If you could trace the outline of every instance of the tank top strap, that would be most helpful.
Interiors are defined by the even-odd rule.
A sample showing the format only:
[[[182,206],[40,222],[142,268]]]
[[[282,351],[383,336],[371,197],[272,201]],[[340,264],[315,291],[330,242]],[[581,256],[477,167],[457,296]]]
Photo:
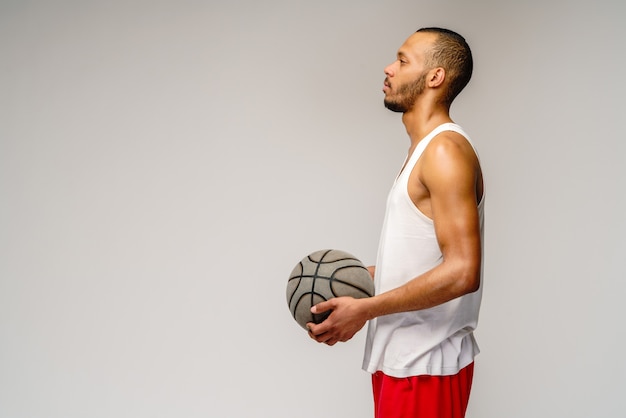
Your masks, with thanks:
[[[417,161],[434,137],[440,133],[446,131],[454,131],[464,136],[469,141],[469,139],[460,126],[454,123],[444,123],[435,128],[420,141],[410,156],[409,155],[400,173],[397,177],[400,178],[403,174],[411,172]],[[470,145],[474,146],[470,142]]]

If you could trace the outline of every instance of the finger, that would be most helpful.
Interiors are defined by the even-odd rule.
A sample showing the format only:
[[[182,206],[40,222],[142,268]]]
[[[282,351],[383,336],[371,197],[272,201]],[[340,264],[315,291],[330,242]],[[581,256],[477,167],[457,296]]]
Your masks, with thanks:
[[[317,324],[312,322],[307,323],[307,328],[309,332],[309,334],[316,336],[320,336],[325,333],[332,329],[332,328],[331,324],[326,321]]]
[[[311,322],[306,325],[309,336],[314,339],[318,341],[319,341],[319,337],[323,334],[324,334],[324,331],[320,330],[319,331],[319,326]]]
[[[323,343],[328,344],[331,338],[330,334],[322,329],[317,325],[313,323],[308,323],[307,325],[308,333],[309,337],[319,343]],[[335,344],[334,343],[329,345]]]
[[[334,301],[332,299],[327,301],[321,302],[311,307],[311,312],[315,314],[319,314],[333,309],[334,305]]]

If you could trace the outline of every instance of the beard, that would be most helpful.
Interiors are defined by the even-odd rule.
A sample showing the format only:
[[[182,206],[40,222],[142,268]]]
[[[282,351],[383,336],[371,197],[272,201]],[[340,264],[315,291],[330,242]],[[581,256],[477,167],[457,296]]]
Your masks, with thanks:
[[[425,89],[426,72],[423,72],[415,81],[408,83],[399,86],[397,91],[394,97],[386,97],[384,100],[384,104],[386,108],[394,112],[399,112],[404,113],[408,111],[412,108],[418,97]]]

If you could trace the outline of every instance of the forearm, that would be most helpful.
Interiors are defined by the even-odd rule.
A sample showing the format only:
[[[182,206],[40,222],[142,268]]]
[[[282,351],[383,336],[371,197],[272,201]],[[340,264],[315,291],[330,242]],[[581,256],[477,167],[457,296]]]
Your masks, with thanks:
[[[480,265],[474,266],[444,262],[431,270],[411,280],[404,285],[373,297],[362,300],[366,318],[371,319],[379,316],[402,312],[426,309],[439,305],[476,290],[480,284]]]

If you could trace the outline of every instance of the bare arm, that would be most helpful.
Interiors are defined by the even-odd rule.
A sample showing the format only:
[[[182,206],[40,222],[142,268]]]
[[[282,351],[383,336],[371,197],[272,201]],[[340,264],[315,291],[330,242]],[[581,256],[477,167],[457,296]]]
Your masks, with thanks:
[[[332,345],[339,341],[347,341],[370,319],[383,315],[430,308],[477,290],[480,284],[481,249],[479,220],[477,206],[477,184],[479,177],[479,168],[473,152],[455,141],[434,141],[422,157],[415,181],[426,191],[425,198],[421,199],[417,191],[412,197],[428,209],[424,211],[432,217],[438,242],[443,255],[442,263],[423,274],[408,281],[405,285],[368,299],[335,298],[314,307],[319,312],[331,309],[332,313],[327,320],[320,324],[310,324],[310,334],[315,340]]]
[[[452,141],[440,141],[426,152],[420,169],[421,181],[429,193],[430,215],[434,222],[436,236],[443,255],[443,261],[438,266],[398,288],[381,295],[374,301],[370,301],[368,319],[382,315],[406,311],[425,309],[441,304],[460,296],[477,290],[480,284],[481,253],[480,230],[476,194],[479,169],[472,150],[464,149]]]

